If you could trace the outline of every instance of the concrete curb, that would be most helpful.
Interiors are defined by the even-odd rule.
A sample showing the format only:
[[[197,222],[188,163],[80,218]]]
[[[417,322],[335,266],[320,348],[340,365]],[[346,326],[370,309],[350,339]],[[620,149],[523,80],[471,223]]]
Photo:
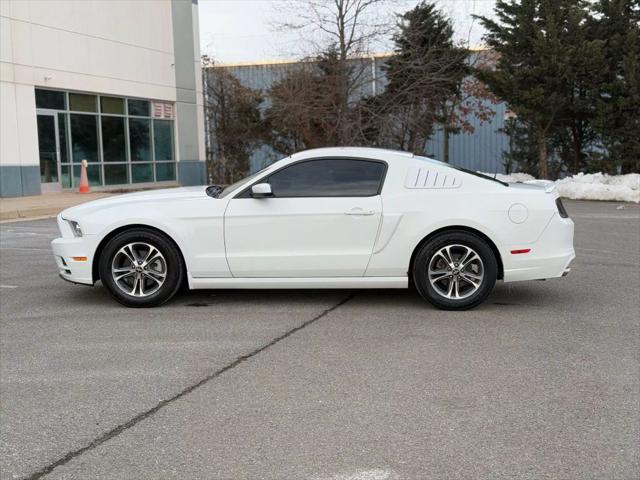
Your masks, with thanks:
[[[114,195],[114,193],[100,192],[94,192],[87,194],[81,194],[66,192],[65,193],[45,194],[39,196],[6,198],[0,199],[0,222],[48,217],[52,217],[64,210],[71,207],[94,200]]]
[[[43,207],[41,208],[30,209],[24,210],[15,210],[0,212],[0,221],[5,222],[3,221],[16,220],[38,218],[47,218],[56,216],[62,209],[56,208],[51,208]]]

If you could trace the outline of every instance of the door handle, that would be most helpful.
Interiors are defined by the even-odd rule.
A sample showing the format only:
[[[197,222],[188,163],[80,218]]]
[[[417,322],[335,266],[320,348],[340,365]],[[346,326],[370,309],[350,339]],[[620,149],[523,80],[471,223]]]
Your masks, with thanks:
[[[345,215],[358,216],[368,216],[373,215],[376,213],[372,210],[365,210],[359,207],[355,207],[345,212],[344,211]]]

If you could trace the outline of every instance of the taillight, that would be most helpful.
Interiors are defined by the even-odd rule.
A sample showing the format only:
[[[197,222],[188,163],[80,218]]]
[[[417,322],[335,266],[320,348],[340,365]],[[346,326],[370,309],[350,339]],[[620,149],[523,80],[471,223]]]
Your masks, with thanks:
[[[568,218],[569,216],[562,202],[561,198],[558,197],[555,202],[560,216],[563,218]]]

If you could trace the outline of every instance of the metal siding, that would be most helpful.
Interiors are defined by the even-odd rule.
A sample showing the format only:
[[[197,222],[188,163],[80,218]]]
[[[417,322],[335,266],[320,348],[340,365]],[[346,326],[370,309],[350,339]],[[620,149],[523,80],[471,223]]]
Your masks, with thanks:
[[[504,173],[504,167],[502,161],[502,153],[508,149],[508,138],[501,130],[504,126],[504,115],[506,107],[504,103],[488,104],[495,113],[490,121],[482,123],[479,119],[472,117],[468,120],[474,128],[474,133],[463,133],[451,135],[449,141],[449,160],[451,164],[470,169],[493,173]],[[444,135],[439,127],[426,144],[425,151],[427,155],[431,154],[435,159],[444,160]]]
[[[495,113],[489,122],[481,122],[474,116],[468,119],[474,128],[474,132],[451,135],[449,142],[450,148],[449,157],[451,164],[470,169],[493,173],[503,173],[502,153],[508,148],[508,137],[500,131],[504,126],[504,115],[506,108],[504,103],[492,104],[486,103]],[[239,80],[242,85],[261,92],[265,96],[272,85],[283,78],[292,69],[300,68],[300,63],[277,63],[275,64],[231,66],[218,66],[212,68],[224,68]],[[383,58],[363,60],[371,66],[363,74],[371,86],[364,85],[358,90],[358,95],[371,95],[374,89],[371,68],[375,68],[377,76],[375,88],[379,93],[387,84],[383,68],[385,62]],[[252,154],[250,160],[250,171],[254,172],[284,156],[265,145],[256,149]],[[442,132],[438,127],[432,137],[425,143],[425,154],[430,155],[439,160],[443,159],[444,144]],[[270,104],[267,97],[261,107],[265,111]]]

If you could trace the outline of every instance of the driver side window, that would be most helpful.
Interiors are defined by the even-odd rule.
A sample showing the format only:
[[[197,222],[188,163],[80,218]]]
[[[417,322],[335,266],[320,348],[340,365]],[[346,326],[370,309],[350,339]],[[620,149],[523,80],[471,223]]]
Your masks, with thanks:
[[[274,197],[284,198],[301,197],[360,197],[373,196],[380,193],[387,165],[383,162],[357,159],[318,159],[300,162],[284,168],[273,174],[265,181],[271,184]]]

